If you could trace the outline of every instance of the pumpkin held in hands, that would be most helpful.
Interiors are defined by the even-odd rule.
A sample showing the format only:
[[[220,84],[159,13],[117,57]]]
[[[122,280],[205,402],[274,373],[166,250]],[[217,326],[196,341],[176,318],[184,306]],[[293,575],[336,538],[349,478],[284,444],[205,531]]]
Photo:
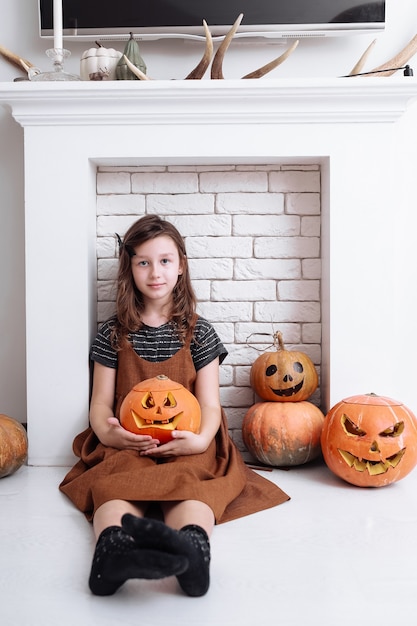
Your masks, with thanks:
[[[26,462],[28,451],[28,442],[25,428],[17,421],[5,415],[0,415],[0,478],[13,474],[16,471]]]
[[[307,354],[299,351],[290,351],[285,349],[281,332],[277,331],[273,336],[276,352],[266,352],[260,355],[251,366],[250,379],[251,386],[261,399],[266,401],[275,402],[297,402],[307,400],[318,387],[318,376],[313,363]]]
[[[242,424],[242,434],[245,445],[255,458],[262,463],[276,467],[293,466],[304,464],[318,457],[321,452],[320,438],[324,419],[323,413],[313,403],[301,401],[296,403],[290,402],[281,403],[273,402],[260,402],[254,405],[247,411]]]
[[[137,434],[150,435],[154,438],[159,440],[161,444],[170,441],[174,430],[184,430],[198,433],[201,422],[201,411],[200,406],[195,396],[183,386],[163,375],[159,375],[153,378],[145,380],[135,385],[123,400],[120,409],[120,422],[124,428]]]
[[[405,477],[417,465],[417,420],[413,413],[402,403],[386,397],[373,394],[351,396],[336,404],[326,415],[321,438],[323,457],[330,470],[345,481],[354,485],[364,487],[378,487],[387,485]]]

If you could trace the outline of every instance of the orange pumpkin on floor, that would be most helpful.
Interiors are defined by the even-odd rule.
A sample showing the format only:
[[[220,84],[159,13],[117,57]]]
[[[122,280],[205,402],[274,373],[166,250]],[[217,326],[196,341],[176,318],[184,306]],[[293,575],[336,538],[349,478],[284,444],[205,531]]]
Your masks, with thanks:
[[[4,415],[0,415],[0,478],[13,474],[16,471],[26,462],[28,451],[28,441],[26,431],[22,424],[14,419]]]
[[[381,487],[404,478],[417,465],[417,420],[413,413],[402,403],[387,397],[370,394],[349,397],[336,404],[326,416],[321,439],[324,460],[331,471],[346,482],[363,487]]]
[[[242,424],[242,434],[245,445],[255,458],[262,463],[276,467],[293,466],[304,464],[318,457],[321,452],[320,438],[324,419],[324,415],[316,406],[309,402],[303,401],[295,403],[289,402],[284,403],[268,402],[261,402],[254,405],[247,411]]]
[[[182,385],[163,375],[159,375],[153,378],[145,380],[135,385],[123,400],[120,410],[120,421],[123,427],[132,432],[143,435],[149,435],[159,440],[161,444],[170,441],[174,430],[184,430],[198,433],[201,422],[201,409],[196,397]]]
[[[258,357],[252,365],[250,375],[250,384],[259,397],[266,401],[275,402],[297,402],[307,400],[318,387],[318,376],[313,363],[305,352],[285,350],[282,333],[278,331],[273,335],[276,352],[266,352]]]

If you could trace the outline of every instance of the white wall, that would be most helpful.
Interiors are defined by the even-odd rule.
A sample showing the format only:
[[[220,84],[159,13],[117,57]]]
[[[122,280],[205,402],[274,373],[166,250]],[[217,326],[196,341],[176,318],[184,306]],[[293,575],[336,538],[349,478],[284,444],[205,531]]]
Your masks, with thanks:
[[[23,132],[6,110],[0,110],[0,319],[2,333],[0,347],[0,411],[26,422],[25,397],[24,275],[23,264],[24,236],[23,202]],[[290,76],[327,77],[348,73],[373,38],[367,35],[316,41],[303,40],[293,56],[281,67],[264,79]],[[51,44],[38,38],[37,0],[2,0],[2,18],[0,22],[0,44],[45,70],[49,68],[49,62],[44,53]],[[414,0],[387,0],[387,28],[385,33],[378,36],[378,42],[365,69],[370,69],[394,56],[417,32],[417,5]],[[193,43],[153,43],[141,44],[141,51],[148,67],[148,74],[155,78],[182,78],[196,64],[202,52],[200,45]],[[235,43],[228,52],[224,67],[225,77],[236,78],[263,64],[279,54],[282,49],[274,45],[258,46]],[[414,250],[409,239],[404,246],[403,229],[410,228],[411,224],[394,222],[394,232],[398,234],[386,255],[393,254],[408,264],[411,260],[409,254]],[[403,149],[414,158],[414,153],[408,139],[415,132],[417,115],[414,108],[403,121],[399,136],[404,143],[398,146],[399,152]],[[398,314],[402,318],[393,320],[394,335],[403,347],[413,320],[412,313],[399,307]],[[78,73],[79,59],[83,51],[91,45],[81,43],[69,45],[72,55],[66,66],[67,70]],[[0,57],[0,81],[11,81],[21,73]],[[414,180],[414,163],[407,162],[408,168],[404,173],[405,185]],[[395,355],[402,353],[397,344],[392,348],[389,338],[381,337],[381,341],[387,342],[387,349]],[[399,275],[398,292],[415,287],[403,286]],[[399,192],[399,202],[407,186]],[[42,159],[42,145],[38,153]]]

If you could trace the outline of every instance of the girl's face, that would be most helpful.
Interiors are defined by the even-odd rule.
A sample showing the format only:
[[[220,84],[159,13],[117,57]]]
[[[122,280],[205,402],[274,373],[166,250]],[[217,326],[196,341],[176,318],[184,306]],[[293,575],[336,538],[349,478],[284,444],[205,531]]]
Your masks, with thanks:
[[[162,304],[168,303],[171,299],[173,290],[177,282],[179,276],[183,271],[183,262],[180,258],[178,249],[174,241],[168,235],[161,235],[140,245],[135,248],[135,254],[131,259],[131,265],[133,278],[137,289],[142,293],[145,303],[146,300],[153,301],[160,300]]]

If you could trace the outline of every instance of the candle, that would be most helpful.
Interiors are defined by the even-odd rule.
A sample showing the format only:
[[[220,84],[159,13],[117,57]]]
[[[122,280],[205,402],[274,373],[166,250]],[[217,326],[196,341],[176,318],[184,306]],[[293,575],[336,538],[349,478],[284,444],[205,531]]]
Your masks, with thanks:
[[[54,48],[59,49],[63,49],[63,21],[62,4],[62,0],[53,0],[53,20],[54,42]]]

